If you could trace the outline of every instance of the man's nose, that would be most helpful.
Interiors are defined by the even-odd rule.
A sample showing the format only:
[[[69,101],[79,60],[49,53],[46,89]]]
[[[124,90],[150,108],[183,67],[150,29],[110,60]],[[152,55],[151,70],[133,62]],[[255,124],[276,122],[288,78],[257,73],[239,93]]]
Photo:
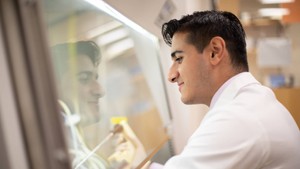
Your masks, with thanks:
[[[175,67],[171,67],[169,71],[168,78],[168,80],[172,83],[176,82],[179,75],[179,74]]]
[[[99,98],[103,97],[105,94],[104,90],[100,83],[96,80],[95,79],[92,85],[92,94],[98,97]]]

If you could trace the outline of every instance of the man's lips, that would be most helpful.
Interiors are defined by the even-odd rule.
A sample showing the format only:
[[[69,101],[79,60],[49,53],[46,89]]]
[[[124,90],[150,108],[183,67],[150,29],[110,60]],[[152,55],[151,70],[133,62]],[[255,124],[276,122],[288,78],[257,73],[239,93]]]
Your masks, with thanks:
[[[89,104],[93,104],[98,105],[99,103],[99,101],[88,101]]]
[[[185,83],[182,82],[178,83],[179,90],[181,93],[181,90],[183,86],[183,84]]]

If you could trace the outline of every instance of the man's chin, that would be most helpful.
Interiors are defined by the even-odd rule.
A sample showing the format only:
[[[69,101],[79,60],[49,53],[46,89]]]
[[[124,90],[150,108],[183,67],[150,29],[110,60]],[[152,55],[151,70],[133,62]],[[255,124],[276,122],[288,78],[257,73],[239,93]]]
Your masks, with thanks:
[[[181,100],[182,102],[187,105],[198,104],[192,99],[187,97],[183,97],[182,95]]]
[[[181,96],[181,101],[185,104],[191,104],[190,101],[190,100],[183,96]]]
[[[98,109],[97,110],[83,111],[80,114],[81,118],[80,116],[81,121],[80,119],[80,124],[81,126],[85,126],[92,125],[92,124],[100,122],[101,117],[99,112]]]

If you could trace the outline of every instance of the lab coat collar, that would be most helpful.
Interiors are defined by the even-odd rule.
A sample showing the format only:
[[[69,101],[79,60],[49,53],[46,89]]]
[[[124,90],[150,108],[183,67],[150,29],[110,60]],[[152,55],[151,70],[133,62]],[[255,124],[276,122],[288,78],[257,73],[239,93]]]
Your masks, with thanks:
[[[221,105],[223,105],[231,101],[236,95],[241,88],[247,85],[252,84],[260,84],[253,76],[251,73],[247,72],[242,72],[232,77],[223,84],[214,95],[211,102],[210,106],[210,110],[211,110],[215,107],[217,107]]]

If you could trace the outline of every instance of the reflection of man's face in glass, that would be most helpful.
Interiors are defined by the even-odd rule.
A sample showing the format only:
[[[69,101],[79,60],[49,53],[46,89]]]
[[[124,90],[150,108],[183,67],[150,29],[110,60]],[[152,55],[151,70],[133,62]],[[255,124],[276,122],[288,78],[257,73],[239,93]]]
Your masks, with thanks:
[[[78,60],[69,60],[66,71],[62,74],[61,85],[61,92],[62,100],[67,103],[68,106],[71,106],[71,110],[79,113],[81,119],[80,122],[83,125],[87,125],[98,121],[100,117],[99,106],[99,98],[104,94],[101,87],[97,80],[98,76],[97,71],[97,67],[93,63],[91,59],[86,55],[79,55],[75,58]]]

